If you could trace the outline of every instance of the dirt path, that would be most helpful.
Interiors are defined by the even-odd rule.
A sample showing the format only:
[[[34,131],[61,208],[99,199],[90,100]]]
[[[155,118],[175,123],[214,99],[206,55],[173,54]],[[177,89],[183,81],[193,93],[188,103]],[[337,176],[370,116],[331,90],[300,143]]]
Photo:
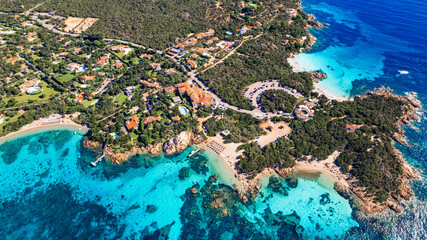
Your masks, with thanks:
[[[226,59],[235,53],[237,49],[241,47],[243,44],[245,42],[249,40],[256,39],[262,35],[264,33],[262,33],[252,38],[247,38],[243,40],[240,44],[231,51],[224,57],[222,59],[215,63],[200,72],[202,73],[213,67],[217,66],[216,65],[221,63],[225,61],[225,59]]]

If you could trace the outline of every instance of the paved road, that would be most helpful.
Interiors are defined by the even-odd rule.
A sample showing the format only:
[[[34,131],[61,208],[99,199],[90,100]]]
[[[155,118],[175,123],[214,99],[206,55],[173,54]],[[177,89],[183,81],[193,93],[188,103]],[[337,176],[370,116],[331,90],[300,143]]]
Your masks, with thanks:
[[[55,29],[52,25],[50,25],[43,21],[35,15],[32,15],[31,18],[39,23],[44,27],[53,32],[62,35],[66,35],[76,37],[81,36],[78,34],[70,33],[58,30],[59,29]]]
[[[280,81],[276,80],[272,80],[270,81],[257,82],[247,87],[244,93],[244,97],[247,99],[251,100],[252,104],[253,105],[258,108],[258,99],[265,91],[270,90],[281,90],[286,92],[298,99],[299,98],[304,97],[301,93],[297,92],[290,88],[280,86]]]
[[[213,97],[214,101],[214,108],[220,107],[223,108],[228,108],[240,112],[249,114],[256,118],[261,119],[268,117],[277,116],[281,116],[283,115],[263,113],[260,109],[251,110],[253,111],[238,108],[227,103],[222,100],[219,96],[214,93],[199,79],[197,75],[189,70],[181,61],[176,59],[173,57],[168,56],[174,61],[183,67],[188,74],[190,82],[194,81],[198,85],[205,91],[209,91]],[[37,17],[33,15],[32,18],[43,26],[52,31],[61,35],[67,35],[76,37],[81,35],[61,31],[56,29],[52,26],[47,24]],[[114,41],[149,50],[154,51],[160,54],[164,52],[150,48],[146,48],[145,46],[127,41],[123,40],[113,39],[106,38],[105,41]],[[96,94],[101,93],[106,90],[109,85],[113,79],[105,82],[93,93]],[[261,34],[255,37],[255,38],[259,37]],[[231,56],[232,54],[227,55]]]

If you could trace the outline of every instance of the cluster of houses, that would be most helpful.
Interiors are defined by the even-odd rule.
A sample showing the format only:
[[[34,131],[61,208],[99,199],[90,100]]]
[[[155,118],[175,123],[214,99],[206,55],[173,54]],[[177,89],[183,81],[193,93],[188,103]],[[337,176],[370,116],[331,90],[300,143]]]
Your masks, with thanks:
[[[213,60],[211,52],[221,49],[226,49],[232,47],[235,43],[231,41],[222,41],[217,37],[213,37],[215,33],[214,29],[209,29],[207,32],[199,33],[193,36],[193,34],[189,34],[190,38],[177,45],[168,52],[166,53],[170,56],[180,58],[187,54],[191,52],[196,52],[190,55],[186,61],[191,69],[194,69],[198,67],[197,59],[199,56],[197,53],[208,58],[203,59],[209,61]],[[185,48],[190,47],[196,45],[200,39],[205,37],[212,37],[205,42],[204,44],[213,46],[202,48],[204,47],[197,47],[190,49]],[[220,42],[215,45],[213,45],[216,42]]]

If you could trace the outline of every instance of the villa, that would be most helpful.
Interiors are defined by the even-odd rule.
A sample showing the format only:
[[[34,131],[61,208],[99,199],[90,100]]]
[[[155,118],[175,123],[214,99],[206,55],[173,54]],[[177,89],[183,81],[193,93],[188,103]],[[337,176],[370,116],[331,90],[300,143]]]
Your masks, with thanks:
[[[220,42],[215,46],[222,48],[227,48],[233,45],[234,43],[235,42],[226,41],[222,41]]]
[[[160,87],[160,84],[156,82],[152,83],[145,80],[140,80],[142,81],[140,82],[148,87],[152,88],[156,88]]]
[[[94,75],[90,76],[86,75],[84,75],[83,74],[82,79],[84,82],[89,81],[91,81],[95,79],[97,77]]]
[[[83,101],[83,97],[84,93],[83,92],[81,93],[77,95],[76,94],[75,102],[82,102]]]
[[[175,122],[179,121],[181,118],[179,116],[175,116],[171,118],[173,119],[172,120]]]
[[[2,124],[4,122],[5,116],[4,114],[0,114],[0,124]]]
[[[119,46],[111,46],[109,49],[112,51],[118,52],[122,52],[125,55],[129,54],[132,50],[133,49],[126,45],[121,45]]]
[[[32,26],[34,24],[33,21],[27,20],[29,21],[25,21],[21,23],[21,26],[24,27]]]
[[[192,46],[196,44],[197,43],[197,39],[196,38],[192,38],[188,40],[183,42],[182,44],[185,46]]]
[[[142,58],[148,58],[146,59],[151,60],[153,56],[149,54],[143,54],[139,57]]]
[[[191,94],[190,98],[192,103],[193,107],[201,106],[205,106],[206,107],[211,105],[213,101],[213,96],[207,93],[203,92],[201,93],[195,93]]]
[[[156,70],[154,71],[159,72],[161,69],[161,64],[155,63],[151,63],[150,66],[151,66]]]
[[[116,68],[120,68],[124,65],[119,61],[118,61],[114,63],[114,67]]]
[[[28,89],[34,87],[38,87],[38,86],[41,81],[39,79],[36,79],[28,81],[27,82],[19,86],[18,85],[18,90],[22,92],[24,92]]]
[[[155,121],[159,121],[163,118],[159,116],[160,117],[156,117],[150,116],[148,118],[147,116],[144,120],[144,124],[150,123]]]
[[[135,87],[133,86],[130,86],[126,87],[125,95],[126,94],[127,95],[131,95],[135,89]]]
[[[298,13],[296,9],[290,8],[288,8],[287,11],[287,13],[289,16],[296,17]]]
[[[98,59],[97,64],[98,65],[104,65],[108,64],[109,56],[102,56]]]
[[[78,72],[82,72],[87,70],[87,67],[85,65],[76,63],[69,63],[67,66],[67,70],[70,71],[76,71],[78,74]]]
[[[8,60],[8,62],[12,64],[13,64],[19,59],[16,57],[14,57]]]
[[[26,34],[27,41],[30,42],[40,39],[38,37],[38,34],[35,32],[30,32]]]
[[[212,44],[214,41],[218,41],[220,39],[218,37],[214,37],[214,38],[207,40],[206,43],[208,45]]]
[[[170,86],[165,88],[164,87],[163,92],[168,93],[172,93],[176,91],[176,88],[174,86]]]
[[[130,130],[133,128],[137,127],[139,123],[139,120],[137,115],[136,115],[132,117],[131,118],[131,119],[125,123],[127,129]]]
[[[77,48],[73,50],[73,54],[77,54],[81,52],[82,48]]]
[[[193,67],[193,69],[197,67],[197,65],[194,61],[190,60],[187,60],[187,61],[190,65],[192,69]]]

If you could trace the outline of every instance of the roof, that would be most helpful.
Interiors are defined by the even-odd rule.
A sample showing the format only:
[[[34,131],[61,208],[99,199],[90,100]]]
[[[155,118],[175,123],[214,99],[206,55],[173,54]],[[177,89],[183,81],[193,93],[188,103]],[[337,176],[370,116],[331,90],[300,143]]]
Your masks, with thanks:
[[[193,68],[197,67],[197,65],[194,61],[190,60],[187,60],[187,61],[191,66]]]
[[[201,104],[205,106],[210,106],[212,103],[213,99],[212,95],[211,95],[207,93],[194,93],[190,95],[190,98],[192,102],[192,105],[195,106],[199,104]]]
[[[167,93],[170,93],[175,91],[177,89],[173,86],[170,86],[163,89],[163,91]]]
[[[39,79],[36,79],[28,81],[26,83],[22,84],[19,86],[17,87],[22,90],[26,90],[28,88],[36,85],[40,83],[40,80]]]
[[[160,117],[156,117],[150,116],[148,118],[147,116],[144,120],[144,124],[150,123],[155,121],[159,121],[163,118],[159,116]]]
[[[8,61],[12,63],[13,63],[19,58],[16,57],[14,57],[8,60]]]
[[[143,54],[139,57],[142,58],[146,58],[150,60],[151,60],[151,59],[153,56],[149,54]]]
[[[138,116],[136,115],[132,117],[131,118],[129,121],[126,121],[126,128],[129,130],[133,128],[138,126],[139,122]]]
[[[171,120],[175,121],[179,121],[181,118],[179,116],[175,116],[171,118],[173,119]]]
[[[117,68],[119,68],[123,66],[124,65],[120,62],[116,62],[115,64],[114,62],[114,66]]]
[[[90,76],[86,75],[83,75],[82,78],[84,81],[90,81],[95,79],[97,77],[94,75]]]

